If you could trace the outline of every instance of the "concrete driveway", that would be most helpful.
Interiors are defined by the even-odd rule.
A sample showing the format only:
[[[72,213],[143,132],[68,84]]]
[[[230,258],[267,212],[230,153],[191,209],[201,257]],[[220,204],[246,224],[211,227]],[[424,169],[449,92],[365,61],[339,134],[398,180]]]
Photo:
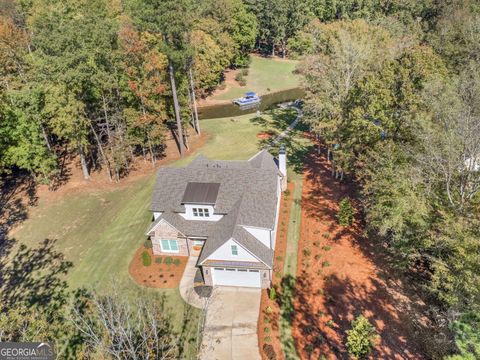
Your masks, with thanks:
[[[200,353],[200,359],[207,360],[254,360],[261,359],[258,348],[257,327],[257,322],[259,314],[261,289],[230,287],[215,287],[212,296],[210,297],[208,307]]]

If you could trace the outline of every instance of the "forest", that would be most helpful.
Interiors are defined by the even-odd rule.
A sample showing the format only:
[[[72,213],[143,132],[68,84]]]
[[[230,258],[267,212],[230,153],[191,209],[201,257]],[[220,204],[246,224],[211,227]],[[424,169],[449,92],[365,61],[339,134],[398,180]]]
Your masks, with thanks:
[[[439,334],[435,349],[426,358],[438,357],[439,348],[447,359],[478,359],[480,355],[480,40],[480,2],[473,0],[446,1],[436,0],[303,0],[299,1],[277,0],[0,0],[0,175],[26,173],[37,183],[54,184],[61,181],[64,157],[77,158],[87,181],[92,171],[101,171],[114,183],[127,175],[138,158],[154,163],[164,155],[166,139],[173,136],[182,155],[188,147],[190,134],[202,132],[195,100],[208,95],[221,84],[224,69],[248,67],[251,53],[300,59],[299,72],[305,92],[304,119],[313,133],[327,146],[333,174],[338,180],[358,183],[369,238],[379,242],[391,253],[390,263],[397,271],[406,273],[422,293]],[[35,334],[25,330],[25,324],[34,324],[48,338],[54,338],[61,330],[62,316],[57,310],[67,305],[62,293],[41,304],[33,297],[9,297],[4,280],[0,308],[1,341],[27,339]],[[89,294],[78,294],[86,307],[73,311],[74,322],[65,341],[64,358],[80,358],[84,349],[75,346],[87,327],[96,336],[118,336],[113,331],[108,335],[89,327],[91,322],[101,322],[105,307],[128,318],[132,309],[113,296],[101,300]],[[172,344],[167,326],[148,330],[151,337],[160,335],[169,348],[162,358],[178,358],[182,350]],[[163,323],[163,317],[142,304],[142,310],[153,320]],[[100,338],[93,351],[105,351]],[[48,320],[59,325],[45,331]],[[59,274],[68,265],[59,262]],[[25,308],[36,305],[35,314]],[[91,313],[85,322],[80,314]],[[154,338],[139,339],[142,344]]]

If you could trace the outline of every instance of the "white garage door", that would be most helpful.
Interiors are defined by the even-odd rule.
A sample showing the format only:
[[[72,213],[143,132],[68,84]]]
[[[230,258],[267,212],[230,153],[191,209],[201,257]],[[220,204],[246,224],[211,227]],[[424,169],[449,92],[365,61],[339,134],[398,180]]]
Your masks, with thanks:
[[[233,268],[214,268],[213,277],[213,281],[214,285],[234,286],[251,287],[261,287],[260,276],[260,272],[257,270],[235,269]]]

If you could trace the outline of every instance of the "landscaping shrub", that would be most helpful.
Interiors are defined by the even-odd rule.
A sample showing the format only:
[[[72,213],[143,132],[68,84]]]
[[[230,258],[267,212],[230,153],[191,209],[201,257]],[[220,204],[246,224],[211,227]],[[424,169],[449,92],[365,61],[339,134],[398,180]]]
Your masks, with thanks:
[[[273,287],[271,288],[270,289],[269,293],[269,297],[271,300],[275,300],[276,296],[276,291],[274,287]]]
[[[146,251],[145,250],[142,254],[142,262],[144,266],[150,266],[151,264],[151,258],[150,254]]]
[[[347,335],[347,339],[346,346],[348,353],[353,357],[357,359],[363,358],[369,355],[374,345],[374,341],[379,337],[373,325],[362,315],[361,315],[354,319],[351,323],[352,329],[346,331]]]
[[[304,256],[310,256],[311,254],[311,250],[308,248],[304,248],[303,251]]]
[[[162,258],[161,257],[157,257],[155,260],[156,263],[161,264],[162,262]]]
[[[147,249],[149,249],[153,247],[151,239],[147,239],[144,243],[144,247]]]
[[[321,235],[326,239],[329,239],[331,235],[331,233],[330,232],[326,232]]]
[[[269,306],[268,305],[265,309],[265,313],[268,314],[269,314],[273,313],[273,309]]]
[[[327,251],[331,250],[331,246],[326,245],[321,248],[325,251]]]
[[[181,262],[180,259],[176,258],[178,259],[174,259],[173,262],[173,263],[175,266],[179,266]]]
[[[270,334],[270,328],[269,327],[265,327],[264,330],[264,332],[268,334],[269,332]]]
[[[249,72],[248,68],[242,68],[240,72],[243,77],[246,77],[247,76]]]
[[[284,191],[285,198],[286,196],[287,198],[290,194],[290,189],[289,191],[288,189]]]
[[[241,86],[246,86],[246,80],[243,74],[241,73],[243,72],[239,72],[235,77],[235,79],[240,85]]]
[[[167,256],[164,260],[164,263],[167,265],[171,265],[173,263],[173,259],[172,258],[168,256],[168,258]]]
[[[270,336],[266,336],[264,339],[265,343],[271,343],[271,337]]]
[[[333,319],[332,321],[331,319],[327,321],[326,326],[331,327],[329,328],[334,328],[334,324]]]
[[[313,244],[314,246],[319,247],[320,245],[320,241],[315,241]]]
[[[322,267],[326,267],[330,266],[330,265],[329,261],[325,261],[323,262],[322,263]]]
[[[263,349],[264,353],[268,360],[276,360],[277,358],[275,351],[272,345],[268,344],[264,344]]]
[[[282,261],[283,259],[283,257],[279,255],[279,256],[276,257],[277,262],[278,261]]]
[[[343,226],[349,226],[352,224],[355,212],[353,207],[351,203],[348,198],[344,197],[339,203],[339,210],[337,214],[337,219],[339,224]]]
[[[319,254],[316,254],[314,257],[314,259],[318,261],[321,257]]]

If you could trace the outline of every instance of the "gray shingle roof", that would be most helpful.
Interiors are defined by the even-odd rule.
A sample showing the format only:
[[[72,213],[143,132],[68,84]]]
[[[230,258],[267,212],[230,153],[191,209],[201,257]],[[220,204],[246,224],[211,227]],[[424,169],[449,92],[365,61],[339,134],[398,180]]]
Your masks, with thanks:
[[[279,171],[274,158],[268,151],[263,150],[247,161],[235,161],[211,160],[201,155],[196,158],[188,166],[180,168],[161,168],[158,172],[156,184],[154,188],[151,205],[151,211],[163,212],[161,217],[187,236],[206,236],[207,240],[203,248],[199,262],[204,260],[228,240],[232,238],[270,267],[273,261],[273,250],[267,247],[241,226],[248,226],[271,229],[275,226],[277,200],[277,192]],[[215,214],[224,214],[223,218],[218,221],[186,220],[177,213],[186,211],[181,201],[189,182],[214,183],[220,184],[215,204]]]

